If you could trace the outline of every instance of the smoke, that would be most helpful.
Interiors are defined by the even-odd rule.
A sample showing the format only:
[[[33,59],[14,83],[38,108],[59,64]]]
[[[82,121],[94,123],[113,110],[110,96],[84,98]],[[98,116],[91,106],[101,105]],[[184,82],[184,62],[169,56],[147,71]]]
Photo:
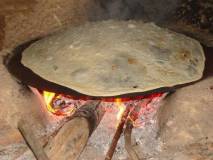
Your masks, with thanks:
[[[164,20],[169,18],[171,15],[176,9],[182,0],[95,0],[96,4],[97,4],[96,8],[91,17],[91,20],[96,21],[96,20],[115,19],[123,20],[138,19],[149,20],[157,22],[164,21]]]

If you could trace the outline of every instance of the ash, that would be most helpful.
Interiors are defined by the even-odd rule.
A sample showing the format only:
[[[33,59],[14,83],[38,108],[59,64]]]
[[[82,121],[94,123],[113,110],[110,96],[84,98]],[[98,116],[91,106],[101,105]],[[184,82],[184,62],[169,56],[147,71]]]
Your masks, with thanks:
[[[162,142],[157,137],[158,127],[157,122],[157,118],[156,114],[161,104],[161,100],[166,96],[163,96],[154,98],[151,103],[149,103],[146,107],[142,108],[143,113],[139,118],[136,123],[137,124],[132,132],[132,145],[137,153],[142,160],[142,158],[151,159],[161,151],[162,146]],[[102,120],[97,128],[90,138],[85,149],[81,155],[79,159],[82,160],[103,160],[108,150],[114,134],[116,130],[118,121],[116,118],[118,112],[118,108],[112,103],[102,102],[102,105],[108,108],[111,108],[111,110],[106,112]],[[124,136],[122,135],[118,142],[116,150],[113,157],[114,160],[127,160],[128,156],[124,146],[125,146]]]

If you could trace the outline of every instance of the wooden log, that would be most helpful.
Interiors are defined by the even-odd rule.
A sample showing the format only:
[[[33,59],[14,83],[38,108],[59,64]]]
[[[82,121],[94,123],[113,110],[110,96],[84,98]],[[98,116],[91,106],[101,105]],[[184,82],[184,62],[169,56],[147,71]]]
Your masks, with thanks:
[[[131,120],[129,119],[128,118],[126,125],[126,127],[124,131],[125,147],[126,150],[129,156],[130,160],[139,160],[139,158],[137,154],[132,145],[132,141],[131,140],[133,125]]]
[[[130,160],[140,160],[139,156],[138,155],[134,149],[134,146],[133,148],[131,139],[132,135],[132,130],[134,126],[133,125],[134,121],[138,119],[141,108],[141,103],[144,105],[146,105],[151,102],[151,99],[143,99],[139,104],[135,105],[131,112],[129,114],[128,118],[126,122],[126,127],[124,131],[125,147],[126,150],[129,156]]]
[[[72,117],[67,118],[67,121],[55,132],[52,135],[49,139],[47,144],[40,144],[46,141],[39,142],[40,139],[35,137],[32,129],[29,123],[25,120],[21,120],[18,124],[18,128],[30,148],[38,160],[49,160],[47,159],[55,160],[59,160],[57,159],[64,160],[70,159],[74,160],[77,159],[83,150],[89,138],[92,133],[96,128],[104,115],[104,111],[100,105],[100,101],[89,101],[78,110],[76,112]]]
[[[57,159],[64,160],[70,159],[74,160],[78,158],[86,145],[89,138],[92,133],[95,129],[99,123],[101,119],[104,114],[104,111],[99,104],[100,104],[100,101],[93,101],[89,102],[83,106],[70,118],[68,120],[59,130],[53,138],[48,141],[50,142],[46,145],[45,150],[51,160],[59,160]]]
[[[114,135],[108,151],[106,155],[105,160],[111,160],[115,151],[117,144],[118,141],[123,131],[123,128],[125,124],[130,110],[129,107],[126,107],[126,108],[123,114],[118,126],[116,131]]]
[[[32,151],[37,160],[48,160],[48,158],[43,148],[41,143],[35,136],[33,130],[32,130],[30,125],[26,121],[22,119],[23,120],[20,120],[18,124],[18,128],[20,132],[25,140],[29,147]]]

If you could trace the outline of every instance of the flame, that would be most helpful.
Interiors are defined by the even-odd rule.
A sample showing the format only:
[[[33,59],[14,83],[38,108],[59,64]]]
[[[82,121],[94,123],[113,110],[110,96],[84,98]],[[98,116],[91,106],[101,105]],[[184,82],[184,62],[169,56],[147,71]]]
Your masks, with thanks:
[[[61,112],[60,109],[57,109],[52,106],[53,105],[52,102],[56,98],[60,98],[60,95],[55,94],[57,93],[47,91],[43,91],[43,96],[45,103],[46,106],[48,111],[54,114],[59,115],[68,115],[74,111],[74,109],[67,111],[66,110],[66,114]],[[117,116],[116,116],[118,121],[119,120],[120,120],[126,108],[126,107],[123,102],[123,99],[121,98],[116,98],[113,100],[111,101],[114,101],[116,106],[117,106],[118,110]]]
[[[55,115],[60,116],[69,116],[73,114],[78,108],[88,100],[91,98],[87,97],[76,97],[68,95],[65,95],[47,91],[43,91],[41,92],[40,92],[43,96],[46,107],[49,112]],[[160,97],[164,94],[160,93],[155,93],[157,94],[153,94],[145,96],[126,97],[122,98],[101,98],[100,100],[104,102],[114,102],[115,110],[118,110],[116,117],[118,123],[121,120],[129,102],[130,101],[135,104],[133,105],[138,105],[141,107],[137,107],[140,109],[134,110],[133,111],[134,107],[132,107],[132,111],[130,108],[130,113],[132,113],[128,116],[133,123],[136,127],[138,123],[140,127],[142,121],[138,120],[138,117],[141,117],[141,115],[145,115],[142,117],[146,117],[146,114],[154,111],[151,111],[156,109],[152,108],[154,109],[150,108],[146,103],[143,103],[147,101],[140,101],[143,99],[147,99],[148,101],[153,99],[156,97]],[[79,100],[81,101],[79,104]],[[139,102],[135,102],[135,100],[137,101]],[[84,101],[83,103],[81,102]]]
[[[55,93],[46,91],[43,91],[43,95],[45,103],[47,107],[47,110],[51,112],[51,113],[55,113],[55,110],[52,108],[51,103],[54,97],[55,97]]]
[[[56,106],[54,106],[53,101],[58,100],[56,99],[60,99],[64,96],[63,95],[54,93],[52,92],[47,91],[43,91],[43,95],[45,103],[46,106],[48,111],[56,115],[61,116],[66,116],[70,115],[75,112],[76,108],[69,106],[71,107],[68,107],[60,108],[60,106],[58,106],[59,108],[56,108]]]
[[[122,103],[122,99],[120,98],[116,98],[115,100],[116,106],[117,106],[119,111],[118,112],[117,116],[117,120],[120,120],[125,110],[126,106]]]

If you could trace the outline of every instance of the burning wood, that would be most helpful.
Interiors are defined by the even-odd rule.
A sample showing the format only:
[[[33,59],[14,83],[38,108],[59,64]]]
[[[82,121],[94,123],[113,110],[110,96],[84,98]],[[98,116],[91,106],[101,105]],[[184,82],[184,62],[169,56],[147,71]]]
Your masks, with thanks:
[[[44,98],[45,103],[47,107],[48,111],[56,115],[63,116],[70,116],[75,113],[76,110],[80,108],[80,107],[86,103],[86,100],[82,98],[83,99],[74,99],[74,97],[66,95],[61,94],[57,94],[52,92],[43,91],[42,94]]]
[[[107,152],[105,160],[111,160],[115,151],[115,149],[117,145],[117,143],[120,137],[124,130],[125,142],[125,147],[129,155],[132,160],[139,160],[139,158],[137,154],[132,147],[131,140],[131,135],[134,125],[133,123],[139,118],[140,112],[142,105],[147,106],[147,104],[151,102],[153,98],[154,97],[150,97],[148,98],[140,100],[135,106],[134,103],[131,103],[131,105],[126,106],[126,108],[121,117],[120,122],[114,135],[110,146],[108,152]],[[125,130],[124,128],[125,126]]]
[[[99,123],[104,113],[100,106],[100,101],[90,101],[83,105],[80,109],[76,111],[72,117],[68,118],[68,122],[63,126],[61,128],[57,133],[57,135],[52,139],[51,139],[46,147],[46,149],[52,160],[62,159],[66,160],[67,159],[77,159],[80,154],[83,150],[90,136],[95,129]]]
[[[112,99],[102,98],[100,100],[78,99],[73,98],[72,96],[59,94],[48,92],[35,92],[35,89],[31,88],[33,92],[40,95],[39,100],[43,99],[44,109],[51,115],[57,117],[61,117],[67,121],[56,132],[52,134],[54,138],[50,138],[47,145],[45,146],[45,150],[48,156],[52,159],[75,159],[79,157],[85,146],[90,136],[97,126],[101,119],[104,113],[108,109],[117,107],[119,111],[116,118],[120,121],[118,125],[112,141],[108,151],[106,155],[105,160],[110,160],[113,156],[118,142],[123,132],[125,137],[125,146],[130,158],[134,160],[138,160],[138,157],[132,146],[131,141],[131,133],[133,128],[142,124],[136,122],[141,120],[141,115],[146,114],[153,111],[147,104],[151,102],[155,98],[163,97],[164,93],[157,93],[149,95],[144,96],[140,96],[132,98],[116,98]],[[105,102],[102,104],[100,106],[100,102]],[[105,108],[103,104],[107,104]]]
[[[122,116],[119,124],[115,133],[113,137],[113,139],[111,143],[110,147],[106,155],[106,156],[105,160],[111,160],[115,151],[117,144],[118,141],[123,131],[123,128],[126,122],[127,116],[128,118],[129,111],[130,111],[128,107],[127,106]]]
[[[99,105],[101,101],[89,101],[84,105],[80,109],[76,111],[72,117],[67,118],[67,122],[62,126],[53,134],[53,138],[49,139],[48,143],[43,150],[43,145],[35,137],[31,128],[28,123],[23,120],[18,124],[19,129],[35,156],[39,160],[48,160],[48,157],[53,160],[62,159],[60,160],[71,159],[76,159],[80,154],[84,148],[90,136],[95,129],[99,123],[101,119],[104,114],[104,112]]]
[[[132,134],[132,130],[134,126],[134,124],[132,123],[138,119],[141,108],[141,105],[137,105],[139,104],[135,105],[131,112],[130,113],[126,122],[126,127],[124,131],[125,145],[126,151],[127,151],[129,156],[131,160],[139,160],[139,157],[135,151],[132,146],[131,136]],[[150,99],[143,99],[142,102],[145,106],[146,105],[152,100]]]
[[[133,126],[133,122],[129,119],[128,118],[126,125],[126,127],[124,133],[125,141],[125,145],[126,151],[127,151],[129,156],[131,159],[132,160],[139,160],[139,158],[137,154],[133,148],[132,145],[131,138]]]

